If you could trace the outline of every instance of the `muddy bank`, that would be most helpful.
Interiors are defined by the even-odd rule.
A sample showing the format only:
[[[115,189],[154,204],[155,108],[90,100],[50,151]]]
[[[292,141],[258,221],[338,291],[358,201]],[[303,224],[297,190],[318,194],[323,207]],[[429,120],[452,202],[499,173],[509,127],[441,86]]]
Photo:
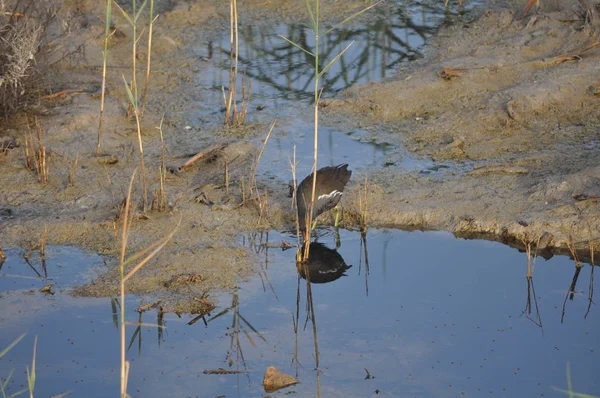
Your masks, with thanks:
[[[64,42],[52,43],[62,50],[51,52],[48,94],[62,92],[59,96],[47,96],[25,113],[2,124],[1,138],[15,139],[19,147],[1,153],[0,194],[0,247],[32,247],[39,243],[47,227],[46,244],[77,245],[105,255],[112,268],[90,284],[74,289],[74,295],[107,296],[117,293],[119,272],[114,264],[120,249],[121,229],[120,211],[130,177],[138,169],[134,192],[137,209],[129,238],[128,253],[132,254],[165,237],[181,222],[172,241],[128,283],[127,291],[160,300],[164,311],[203,313],[210,307],[203,305],[208,292],[235,289],[236,283],[253,275],[255,262],[252,250],[240,243],[263,231],[292,225],[286,186],[260,180],[255,171],[260,139],[266,136],[274,116],[256,117],[244,127],[223,128],[222,101],[211,102],[202,99],[206,93],[218,91],[227,83],[227,74],[211,86],[197,80],[211,65],[229,59],[219,52],[213,53],[212,45],[229,27],[229,5],[220,1],[162,3],[157,11],[161,15],[154,29],[152,69],[147,105],[141,124],[148,184],[147,211],[143,210],[138,143],[135,121],[128,117],[128,98],[122,79],[130,73],[132,28],[117,11],[114,15],[114,32],[109,43],[106,99],[100,157],[95,156],[97,138],[105,10],[99,2],[77,1],[63,3],[54,29],[68,31]],[[265,23],[304,20],[304,5],[284,5],[274,2],[241,2],[239,11],[241,27],[263,18]],[[25,169],[24,140],[37,142],[36,120],[48,157],[49,181],[40,185],[36,171]],[[194,155],[204,152],[206,156],[185,170],[166,176],[166,210],[152,210],[152,203],[159,189],[159,169],[164,151],[167,168],[175,170]],[[332,19],[364,4],[360,1],[345,3],[344,8],[332,1],[325,1],[323,9]],[[138,47],[138,81],[143,82],[143,65],[148,49],[147,39],[143,36]],[[161,121],[165,144],[163,149],[158,128]]]
[[[596,197],[600,196],[600,144],[598,137],[600,97],[595,94],[600,70],[600,48],[593,47],[598,39],[597,29],[577,18],[570,2],[559,2],[559,9],[549,9],[519,21],[514,17],[521,4],[513,2],[507,6],[492,9],[472,23],[442,28],[434,39],[424,59],[401,70],[393,81],[352,88],[340,97],[322,104],[328,119],[342,122],[351,117],[350,127],[371,128],[373,140],[402,144],[415,154],[456,165],[459,171],[452,167],[409,173],[397,169],[391,160],[389,166],[372,174],[372,181],[377,187],[370,196],[369,217],[373,226],[430,228],[451,230],[461,237],[483,234],[505,241],[536,241],[544,233],[552,234],[548,247],[565,250],[570,244],[587,251],[587,241],[600,237],[600,208]],[[450,75],[447,79],[442,78],[444,67]]]
[[[598,236],[598,205],[596,199],[578,200],[599,196],[598,97],[594,96],[600,48],[585,52],[574,62],[557,63],[553,57],[588,46],[596,37],[592,27],[574,19],[566,1],[561,10],[540,12],[535,20],[512,21],[517,2],[508,9],[492,9],[476,22],[442,28],[422,61],[404,66],[392,81],[353,88],[340,97],[323,103],[323,123],[369,130],[374,141],[402,145],[417,156],[431,158],[448,166],[413,172],[395,166],[401,159],[391,157],[382,170],[357,170],[343,204],[346,210],[345,226],[355,228],[361,176],[368,172],[371,186],[368,209],[369,226],[450,230],[463,236],[482,233],[512,242],[535,241],[545,232],[553,238],[544,242],[551,249],[564,249],[570,242],[582,248]],[[128,248],[131,254],[168,234],[182,220],[174,239],[127,285],[130,292],[162,298],[165,310],[201,312],[194,300],[209,291],[234,288],[236,282],[253,274],[254,254],[240,245],[240,236],[274,228],[282,230],[292,225],[286,184],[257,176],[259,195],[252,183],[258,144],[277,114],[252,107],[252,120],[243,128],[222,128],[222,103],[202,100],[219,88],[197,80],[213,61],[211,40],[228,26],[226,5],[216,1],[169,3],[154,29],[153,71],[142,128],[149,185],[148,204],[158,189],[158,170],[163,152],[157,127],[162,117],[167,165],[177,167],[195,154],[212,148],[217,150],[183,173],[169,174],[166,181],[167,211],[148,211],[134,219]],[[60,62],[51,78],[52,91],[77,90],[56,99],[44,99],[37,115],[50,163],[50,182],[42,186],[33,171],[25,169],[22,147],[3,153],[0,173],[2,218],[0,247],[28,246],[38,241],[47,225],[47,243],[77,245],[114,257],[120,242],[119,208],[130,177],[139,164],[135,123],[127,118],[127,97],[122,78],[129,70],[131,31],[125,20],[115,17],[115,24],[121,35],[112,35],[109,50],[108,92],[101,149],[104,157],[95,158],[99,104],[97,89],[101,81],[103,9],[93,2],[73,2],[68,18],[72,47],[82,49]],[[242,25],[259,18],[266,23],[304,20],[303,8],[279,2],[249,2],[241,4]],[[76,289],[77,294],[96,296],[113,295],[117,290],[117,272],[115,268],[89,285]],[[26,135],[34,130],[32,113],[4,124],[2,135],[16,138],[23,146]],[[324,14],[335,20],[364,2],[325,2]],[[449,72],[459,75],[447,81],[437,75],[445,67],[464,68]],[[135,186],[136,201],[141,205],[142,187],[139,178]],[[140,59],[145,59],[146,42],[140,41]],[[189,277],[187,284],[172,283]]]

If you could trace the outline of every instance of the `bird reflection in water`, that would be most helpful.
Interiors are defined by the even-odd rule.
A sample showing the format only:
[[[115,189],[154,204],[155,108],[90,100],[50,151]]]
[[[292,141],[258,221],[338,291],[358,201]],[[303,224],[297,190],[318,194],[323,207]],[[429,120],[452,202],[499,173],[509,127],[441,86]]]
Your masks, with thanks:
[[[332,282],[345,275],[345,272],[353,266],[347,265],[341,255],[336,250],[326,247],[323,243],[314,242],[310,244],[310,256],[306,262],[298,262],[297,267],[298,273],[303,279],[307,279],[306,275],[308,272],[310,282],[315,283],[327,283]],[[302,251],[305,251],[303,246]]]

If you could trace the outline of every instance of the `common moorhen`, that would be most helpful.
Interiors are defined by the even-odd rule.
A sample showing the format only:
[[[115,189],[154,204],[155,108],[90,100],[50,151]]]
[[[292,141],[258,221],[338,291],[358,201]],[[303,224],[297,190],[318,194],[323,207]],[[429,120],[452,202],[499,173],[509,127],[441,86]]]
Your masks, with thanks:
[[[318,170],[317,173],[314,210],[313,211],[314,218],[327,211],[335,207],[341,199],[345,187],[351,176],[352,171],[348,170],[348,164],[340,164],[342,165],[324,167]],[[297,189],[296,201],[298,212],[298,218],[301,231],[304,239],[306,236],[306,217],[312,197],[313,175],[312,173],[300,183]]]

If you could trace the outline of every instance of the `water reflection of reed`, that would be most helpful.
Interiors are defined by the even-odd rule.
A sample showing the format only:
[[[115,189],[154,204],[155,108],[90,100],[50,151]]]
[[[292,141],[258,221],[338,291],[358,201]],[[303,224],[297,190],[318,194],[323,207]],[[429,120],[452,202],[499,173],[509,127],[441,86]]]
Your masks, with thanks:
[[[389,12],[389,8],[378,10],[378,18],[368,23],[347,27],[341,27],[320,38],[319,51],[323,64],[320,69],[352,41],[356,42],[333,67],[321,78],[328,94],[332,95],[356,84],[385,79],[390,69],[402,62],[413,60],[421,56],[420,49],[439,26],[454,17],[441,3],[422,4],[410,5],[397,5],[394,12]],[[282,98],[311,100],[314,95],[313,89],[314,67],[312,58],[298,48],[280,39],[276,34],[280,34],[310,51],[314,49],[315,45],[311,28],[300,24],[281,26],[274,32],[272,26],[248,24],[240,27],[240,34],[242,41],[239,52],[239,61],[247,76],[278,92]],[[209,42],[208,49],[210,56],[216,53],[217,62],[222,62],[221,68],[226,69],[230,50],[229,37],[223,37],[219,43]],[[220,88],[223,82],[220,76],[214,76],[213,87]]]
[[[166,339],[164,332],[166,328],[166,321],[164,317],[165,314],[159,300],[143,304],[143,298],[135,311],[138,312],[138,322],[128,322],[127,324],[131,326],[136,326],[129,340],[129,344],[127,346],[127,351],[130,351],[136,341],[137,341],[138,356],[142,354],[142,343],[143,327],[155,327],[157,330],[157,343],[159,347]],[[117,297],[111,297],[110,301],[111,303],[113,325],[117,330],[119,327],[119,321],[120,299]],[[143,322],[143,314],[154,308],[156,311],[156,323]]]
[[[548,251],[545,244],[540,244],[541,236],[534,239],[529,239],[525,238],[521,240],[523,247],[518,250],[525,252],[527,260],[527,271],[526,275],[527,283],[527,295],[526,304],[521,314],[525,316],[543,331],[543,326],[534,283],[534,276],[535,264],[538,257],[550,253],[548,258],[552,258],[552,253]],[[564,323],[568,301],[574,301],[576,295],[583,292],[577,291],[577,283],[584,265],[581,260],[579,255],[572,244],[569,244],[569,250],[574,263],[574,273],[568,288],[563,302],[561,316],[561,323]],[[594,256],[595,250],[592,242],[590,242],[589,254],[590,268],[590,278],[588,288],[588,304],[584,318],[588,317],[593,303],[594,287],[594,271],[595,267]]]
[[[526,277],[527,283],[527,295],[526,304],[521,314],[521,316],[525,315],[527,319],[528,319],[541,329],[543,335],[543,325],[537,299],[533,277],[528,276]],[[533,310],[535,311],[534,315],[532,315]]]
[[[250,383],[250,379],[246,362],[243,352],[240,336],[242,333],[252,346],[256,347],[256,343],[252,336],[253,335],[265,342],[268,340],[249,322],[247,318],[242,315],[240,308],[239,295],[233,292],[231,305],[209,319],[207,323],[219,318],[229,313],[232,315],[232,324],[228,331],[230,339],[230,343],[226,358],[230,367],[235,363],[236,364],[235,371],[229,371],[229,373],[247,373],[248,383]],[[240,362],[243,366],[243,371],[239,367]]]
[[[578,280],[582,269],[584,265],[577,261],[575,261],[574,273],[568,289],[564,299],[562,308],[561,317],[561,323],[564,323],[566,312],[567,305],[568,301],[574,301],[575,295],[582,293],[576,289]],[[584,318],[587,318],[589,314],[594,303],[593,299],[594,291],[594,274],[595,266],[593,262],[593,255],[592,258],[592,262],[590,265],[590,277],[588,287],[588,294],[587,299],[588,303],[586,311]]]
[[[363,258],[364,260],[364,265],[365,287],[365,293],[367,297],[369,293],[368,279],[370,272],[370,268],[369,263],[367,241],[367,235],[366,231],[361,233],[360,247],[359,264],[359,276],[362,270]]]

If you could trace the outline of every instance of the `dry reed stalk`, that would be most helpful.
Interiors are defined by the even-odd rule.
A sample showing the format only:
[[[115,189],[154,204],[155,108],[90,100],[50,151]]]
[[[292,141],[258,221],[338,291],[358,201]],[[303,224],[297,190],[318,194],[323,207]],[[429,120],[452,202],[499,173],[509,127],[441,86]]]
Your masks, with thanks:
[[[103,118],[105,106],[106,78],[107,67],[108,45],[108,41],[112,33],[111,33],[112,3],[113,0],[107,0],[106,6],[105,23],[105,29],[104,46],[103,57],[102,80],[101,94],[100,111],[98,126],[97,139],[97,146],[95,155],[99,157],[100,151],[101,141],[103,129]]]
[[[45,259],[46,251],[46,245],[48,234],[48,230],[47,225],[44,225],[44,230],[41,237],[40,242],[40,249],[39,249],[41,257],[44,259]]]
[[[223,144],[218,146],[209,148],[203,151],[198,153],[178,167],[176,171],[182,171],[193,165],[194,163],[203,158],[216,152],[224,150],[229,144]]]
[[[229,196],[229,188],[230,178],[229,174],[228,163],[227,159],[224,159],[224,183],[226,190],[226,195]]]
[[[49,173],[49,163],[47,159],[45,146],[43,145],[41,129],[38,122],[37,117],[35,120],[37,144],[36,144],[30,131],[25,137],[24,153],[25,161],[25,167],[31,170],[35,170],[38,177],[38,181],[43,184],[48,183]]]
[[[160,211],[166,210],[167,206],[166,192],[165,188],[166,182],[166,175],[167,171],[165,162],[166,152],[166,148],[164,142],[163,130],[162,127],[164,119],[164,114],[159,124],[158,129],[160,134],[161,146],[161,163],[159,167],[159,182],[160,184],[158,193],[155,193],[152,201],[151,208]]]
[[[359,197],[360,219],[360,224],[361,232],[366,233],[367,229],[367,224],[368,202],[369,184],[367,175],[365,175],[364,186],[364,198],[359,193]]]
[[[569,239],[567,242],[567,247],[575,263],[576,268],[582,268],[582,264],[580,260],[575,247],[573,243],[572,235],[570,233],[569,235]]]
[[[581,60],[582,55],[587,52],[599,46],[600,46],[600,42],[596,41],[591,44],[577,50],[567,53],[559,55],[549,59],[544,59],[532,62],[533,65],[537,67],[543,67],[554,66],[566,62],[573,62]]]
[[[247,113],[249,106],[252,90],[252,82],[251,80],[247,82],[245,74],[242,80],[242,98],[240,108],[240,113],[237,117],[236,123],[239,125],[245,125]]]
[[[228,125],[233,124],[234,114],[237,113],[237,109],[236,98],[238,69],[239,45],[238,19],[237,8],[237,0],[230,0],[230,60],[229,81],[228,96],[225,105],[226,111],[225,124]],[[232,111],[232,106],[233,108],[233,114]]]
[[[120,331],[120,356],[121,370],[120,374],[121,386],[121,398],[128,398],[127,389],[130,364],[126,359],[126,340],[125,293],[126,282],[143,266],[161,250],[173,236],[183,220],[180,218],[177,225],[170,234],[160,241],[156,242],[132,255],[126,259],[125,258],[133,212],[131,207],[132,197],[132,188],[137,170],[134,170],[129,183],[125,204],[122,214],[122,229],[120,257],[120,310],[121,314]],[[140,261],[125,275],[125,268],[127,264]]]
[[[147,207],[148,195],[147,179],[143,148],[142,134],[141,131],[140,116],[139,111],[136,104],[134,112],[136,121],[138,140],[140,155],[141,172],[142,176],[143,196],[142,200],[143,202],[143,211],[145,212]]]
[[[258,196],[260,196],[257,185],[256,180],[256,173],[261,159],[267,144],[276,124],[276,121],[273,121],[270,126],[269,131],[263,142],[261,149],[253,166],[250,178],[251,178],[250,183],[250,192],[252,196],[254,190]]]
[[[297,205],[297,181],[296,170],[298,163],[296,159],[296,147],[294,144],[293,149],[293,156],[292,160],[288,160],[290,164],[292,173],[292,208],[296,216],[296,220],[295,224],[296,228],[297,246],[297,253],[296,258],[297,262],[301,262],[301,253],[302,251],[300,241],[300,235],[301,237],[300,228],[300,223]]]
[[[24,159],[25,167],[28,169],[33,170],[33,166],[32,159],[30,151],[31,151],[29,138],[28,138],[26,134],[25,138],[24,151]]]
[[[47,162],[46,149],[42,142],[42,134],[38,119],[36,116],[35,122],[38,144],[37,156],[33,158],[37,160],[36,165],[37,163],[36,169],[38,173],[40,182],[45,185],[48,181],[49,169],[49,163]]]
[[[225,117],[224,124],[228,126],[240,126],[245,124],[252,90],[252,81],[247,82],[245,75],[242,77],[241,98],[240,110],[238,112],[237,97],[237,85],[239,69],[239,26],[238,19],[237,0],[230,0],[230,34],[229,75],[229,86],[226,94],[224,88],[222,88],[225,112]]]
[[[244,176],[241,176],[240,178],[240,182],[242,199],[241,203],[244,204],[246,201],[246,195],[245,184],[245,180]]]
[[[530,239],[527,233],[521,240],[522,244],[524,245],[527,258],[527,273],[526,275],[527,279],[532,279],[538,254],[538,249],[542,236],[543,235],[539,235],[536,239]],[[535,242],[535,251],[532,256],[532,246]]]
[[[142,97],[142,108],[141,112],[142,116],[145,113],[148,89],[150,81],[151,67],[152,40],[153,34],[153,26],[159,15],[154,16],[154,0],[150,0],[150,17],[148,37],[147,65],[146,70],[145,82],[144,91]]]
[[[68,185],[70,186],[74,186],[77,172],[78,160],[78,155],[77,155],[74,161],[69,162],[69,166],[67,172]]]
[[[131,82],[129,85],[123,75],[123,79],[129,100],[130,104],[129,113],[130,118],[132,113],[135,117],[138,139],[138,145],[140,153],[140,160],[142,180],[143,194],[142,200],[143,202],[143,212],[146,212],[148,205],[148,195],[147,176],[144,157],[143,145],[141,129],[141,115],[139,103],[138,89],[136,72],[137,70],[137,49],[138,41],[141,37],[137,37],[137,21],[147,3],[144,1],[139,9],[137,7],[137,0],[132,0],[132,18],[118,3],[114,3],[119,9],[124,17],[132,27],[132,71]]]

